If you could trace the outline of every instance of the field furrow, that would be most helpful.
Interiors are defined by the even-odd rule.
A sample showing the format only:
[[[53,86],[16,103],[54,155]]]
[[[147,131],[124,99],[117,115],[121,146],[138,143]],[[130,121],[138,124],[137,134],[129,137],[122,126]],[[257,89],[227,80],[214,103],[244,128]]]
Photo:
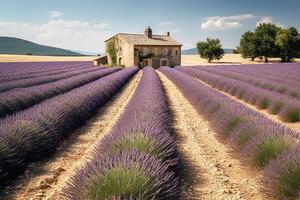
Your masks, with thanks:
[[[231,146],[235,154],[241,159],[242,163],[257,169],[261,170],[263,174],[259,182],[260,188],[268,198],[283,196],[285,198],[295,197],[298,191],[298,178],[298,174],[297,167],[291,169],[290,166],[299,165],[294,163],[299,163],[299,154],[294,152],[299,152],[299,132],[286,127],[267,118],[263,115],[239,103],[225,95],[215,90],[179,71],[165,67],[158,69],[171,80],[179,89],[195,108],[199,114],[209,120],[211,126],[216,132],[218,137]],[[273,171],[281,172],[274,174]],[[284,158],[288,158],[285,162]],[[284,182],[280,181],[284,178]]]
[[[184,97],[176,86],[162,74],[160,74],[172,113],[173,117],[173,125],[177,136],[179,153],[183,164],[183,168],[181,174],[181,180],[183,187],[184,199],[192,199],[190,200],[200,199],[262,199],[258,191],[256,180],[259,174],[253,171],[253,173],[236,159],[231,156],[228,147],[216,139],[216,133],[211,128],[208,121],[202,118],[188,101]]]

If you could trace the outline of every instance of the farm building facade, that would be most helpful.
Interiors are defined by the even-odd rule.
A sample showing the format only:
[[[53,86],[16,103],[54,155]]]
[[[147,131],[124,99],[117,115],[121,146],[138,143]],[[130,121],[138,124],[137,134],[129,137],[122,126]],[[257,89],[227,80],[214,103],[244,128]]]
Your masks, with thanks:
[[[146,27],[144,34],[139,34],[119,33],[105,41],[107,60],[110,65],[116,64],[122,66],[138,66],[142,67],[147,66],[151,66],[155,68],[162,66],[176,66],[181,64],[181,49],[182,45],[176,41],[171,37],[169,32],[164,35],[153,35],[150,27]]]

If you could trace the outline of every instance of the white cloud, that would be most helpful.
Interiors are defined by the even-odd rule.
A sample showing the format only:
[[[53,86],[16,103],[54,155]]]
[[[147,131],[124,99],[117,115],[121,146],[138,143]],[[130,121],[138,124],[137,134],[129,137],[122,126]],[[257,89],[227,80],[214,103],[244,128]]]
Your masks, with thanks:
[[[61,18],[63,15],[63,13],[59,11],[50,11],[50,17],[53,18]]]
[[[101,22],[103,23],[94,24],[94,28],[104,29],[105,28],[109,26],[109,24],[105,22]]]
[[[202,19],[205,20],[201,23],[201,27],[202,29],[211,30],[225,30],[238,28],[242,26],[241,21],[243,21],[255,18],[255,16],[251,14],[243,14],[245,15],[226,16],[217,16],[209,17]]]
[[[259,24],[267,23],[271,23],[276,25],[280,27],[284,27],[284,24],[282,24],[279,22],[274,22],[272,17],[270,16],[265,16],[261,17],[261,18],[256,24],[256,26],[259,26]]]
[[[171,25],[173,23],[169,21],[163,21],[158,24],[162,26],[167,25]]]
[[[113,34],[106,29],[110,24],[104,22],[98,23],[91,23],[82,21],[74,20],[52,19],[46,23],[40,24],[29,23],[19,22],[6,22],[0,21],[0,35],[23,38],[40,44],[49,45],[72,50],[81,50],[95,52],[104,51],[104,40],[111,36]]]

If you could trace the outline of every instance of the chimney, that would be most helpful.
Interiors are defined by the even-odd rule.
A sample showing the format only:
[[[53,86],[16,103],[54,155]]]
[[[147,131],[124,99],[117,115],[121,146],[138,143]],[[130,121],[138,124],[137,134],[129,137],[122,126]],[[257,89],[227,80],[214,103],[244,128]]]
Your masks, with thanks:
[[[152,38],[152,30],[149,25],[145,30],[145,36],[149,38]]]
[[[170,36],[170,32],[166,32],[166,35],[169,36]]]

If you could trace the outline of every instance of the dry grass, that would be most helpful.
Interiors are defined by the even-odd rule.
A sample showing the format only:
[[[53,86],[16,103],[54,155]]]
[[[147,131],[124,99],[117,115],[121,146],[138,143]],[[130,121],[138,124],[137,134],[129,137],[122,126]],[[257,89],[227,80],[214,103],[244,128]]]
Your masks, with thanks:
[[[94,61],[92,60],[96,58],[96,56],[41,56],[23,55],[16,55],[4,54],[0,54],[0,62],[30,62],[49,61]]]
[[[182,55],[181,59],[181,63],[183,66],[194,65],[207,65],[226,64],[259,64],[264,62],[257,59],[256,58],[255,62],[250,61],[250,59],[246,59],[242,58],[240,54],[225,54],[223,58],[222,59],[218,61],[214,61],[210,63],[209,64],[207,60],[200,58],[200,56],[198,55]],[[280,58],[271,58],[270,57],[269,62],[280,62]],[[300,62],[300,59],[296,59],[297,62]]]
[[[40,56],[22,55],[18,55],[0,54],[0,62],[29,62],[50,61],[92,61],[96,58],[98,57],[94,56]],[[221,60],[208,63],[207,60],[203,59],[198,55],[182,55],[181,60],[181,62],[183,66],[195,65],[206,65],[227,64],[256,64],[263,63],[263,61],[255,60],[255,62],[250,61],[250,59],[246,59],[242,58],[240,54],[225,54],[223,58]],[[269,61],[272,62],[280,62],[280,58],[270,58]],[[300,59],[296,59],[297,62],[300,62]]]

